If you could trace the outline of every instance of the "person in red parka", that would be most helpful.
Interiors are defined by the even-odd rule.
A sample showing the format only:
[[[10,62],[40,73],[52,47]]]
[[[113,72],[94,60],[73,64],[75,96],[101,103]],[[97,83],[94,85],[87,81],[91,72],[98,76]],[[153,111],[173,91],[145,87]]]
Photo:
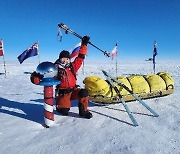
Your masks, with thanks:
[[[68,115],[71,105],[71,100],[78,100],[79,115],[82,117],[89,119],[92,118],[92,114],[88,109],[88,103],[89,99],[88,92],[86,89],[82,89],[76,86],[76,74],[83,62],[87,53],[87,44],[89,41],[90,37],[85,35],[82,39],[81,47],[78,55],[72,63],[70,60],[70,54],[69,52],[65,50],[61,51],[59,55],[59,59],[56,60],[54,64],[58,68],[58,72],[56,76],[54,77],[59,80],[60,80],[60,84],[56,86],[56,110],[62,115]]]

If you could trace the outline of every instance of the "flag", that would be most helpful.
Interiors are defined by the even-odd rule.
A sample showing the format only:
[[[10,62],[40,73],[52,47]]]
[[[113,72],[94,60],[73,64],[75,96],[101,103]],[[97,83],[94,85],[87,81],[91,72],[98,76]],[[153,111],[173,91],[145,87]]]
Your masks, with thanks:
[[[114,57],[117,56],[117,45],[118,47],[117,42],[114,48],[111,53],[112,59],[112,61]]]
[[[31,47],[26,50],[20,55],[17,57],[20,63],[20,64],[25,60],[30,57],[38,55],[38,43],[34,43]]]
[[[0,40],[0,56],[3,56],[4,54],[3,46],[3,42],[4,41]]]
[[[155,73],[155,66],[156,62],[155,61],[155,57],[158,53],[157,52],[157,43],[158,42],[154,41],[154,45],[153,56],[153,65],[154,75]]]
[[[70,58],[72,58],[78,55],[79,53],[80,48],[81,46],[81,42],[77,44],[76,44],[73,49],[70,50],[71,56],[70,54]]]
[[[158,42],[154,41],[154,45],[153,56],[154,58],[157,54],[157,43]]]

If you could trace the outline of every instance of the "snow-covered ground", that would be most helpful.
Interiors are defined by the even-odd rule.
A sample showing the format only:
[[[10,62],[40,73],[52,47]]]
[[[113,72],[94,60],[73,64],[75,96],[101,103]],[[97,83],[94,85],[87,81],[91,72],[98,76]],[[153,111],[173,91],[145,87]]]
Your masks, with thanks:
[[[137,101],[129,102],[128,105],[139,125],[136,127],[132,126],[132,123],[122,104],[117,104],[105,106],[98,106],[90,102],[89,105],[89,109],[93,114],[93,119],[83,119],[78,116],[78,112],[77,101],[73,101],[69,116],[60,116],[55,110],[55,125],[48,128],[43,127],[44,122],[43,115],[43,87],[34,85],[30,81],[30,72],[36,69],[37,65],[36,63],[25,62],[21,65],[17,62],[6,62],[7,77],[4,76],[3,64],[0,64],[0,154],[44,154],[48,153],[59,154],[120,154],[180,154],[180,70],[180,61],[158,61],[156,67],[156,72],[163,71],[169,72],[172,76],[175,82],[175,90],[173,94],[164,97],[145,100],[145,102],[157,112],[160,116],[158,117],[154,117],[140,104]],[[84,74],[82,69],[79,70],[77,83],[82,87],[84,86],[82,82],[85,77],[91,75],[96,75],[104,78],[101,69],[103,69],[115,76],[115,61],[99,62],[95,62],[85,61]],[[142,61],[118,62],[118,75],[139,74],[149,74],[153,72],[152,67],[152,62]]]

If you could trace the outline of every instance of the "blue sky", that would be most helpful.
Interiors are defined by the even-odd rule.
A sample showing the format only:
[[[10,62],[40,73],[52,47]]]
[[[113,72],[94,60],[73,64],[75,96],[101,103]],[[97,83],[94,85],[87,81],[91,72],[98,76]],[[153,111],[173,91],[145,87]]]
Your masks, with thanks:
[[[82,36],[88,34],[91,38],[91,42],[103,50],[112,51],[117,40],[118,42],[118,60],[145,60],[152,56],[154,39],[157,41],[158,53],[157,60],[180,60],[180,0],[65,0],[30,0],[0,0],[0,38],[4,40],[5,59],[10,60],[17,60],[17,56],[30,46],[35,42],[38,41],[39,45],[41,61],[54,60],[58,57],[59,52],[64,49],[69,50],[81,40],[72,35],[63,33],[63,40],[60,42],[57,41],[58,23],[63,23],[69,26],[73,30]],[[87,59],[107,59],[100,51],[90,46]],[[37,57],[33,57],[26,61],[31,61]]]

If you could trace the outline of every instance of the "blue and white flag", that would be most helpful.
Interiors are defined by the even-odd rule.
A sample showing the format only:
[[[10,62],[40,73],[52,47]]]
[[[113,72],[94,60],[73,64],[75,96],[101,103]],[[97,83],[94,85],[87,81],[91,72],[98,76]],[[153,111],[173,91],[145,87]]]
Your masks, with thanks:
[[[155,73],[155,65],[156,63],[155,58],[158,53],[157,52],[157,43],[158,42],[154,41],[154,45],[153,56],[153,65],[154,75]]]
[[[70,50],[71,56],[70,54],[70,58],[72,58],[78,55],[79,53],[79,51],[81,46],[81,42],[77,44],[76,44],[74,48]]]
[[[22,54],[17,57],[20,63],[20,64],[24,62],[23,61],[30,57],[32,57],[38,55],[38,43],[34,43],[31,47],[24,51]]]
[[[157,51],[157,43],[158,42],[154,41],[154,45],[153,56],[154,57],[158,54]]]

